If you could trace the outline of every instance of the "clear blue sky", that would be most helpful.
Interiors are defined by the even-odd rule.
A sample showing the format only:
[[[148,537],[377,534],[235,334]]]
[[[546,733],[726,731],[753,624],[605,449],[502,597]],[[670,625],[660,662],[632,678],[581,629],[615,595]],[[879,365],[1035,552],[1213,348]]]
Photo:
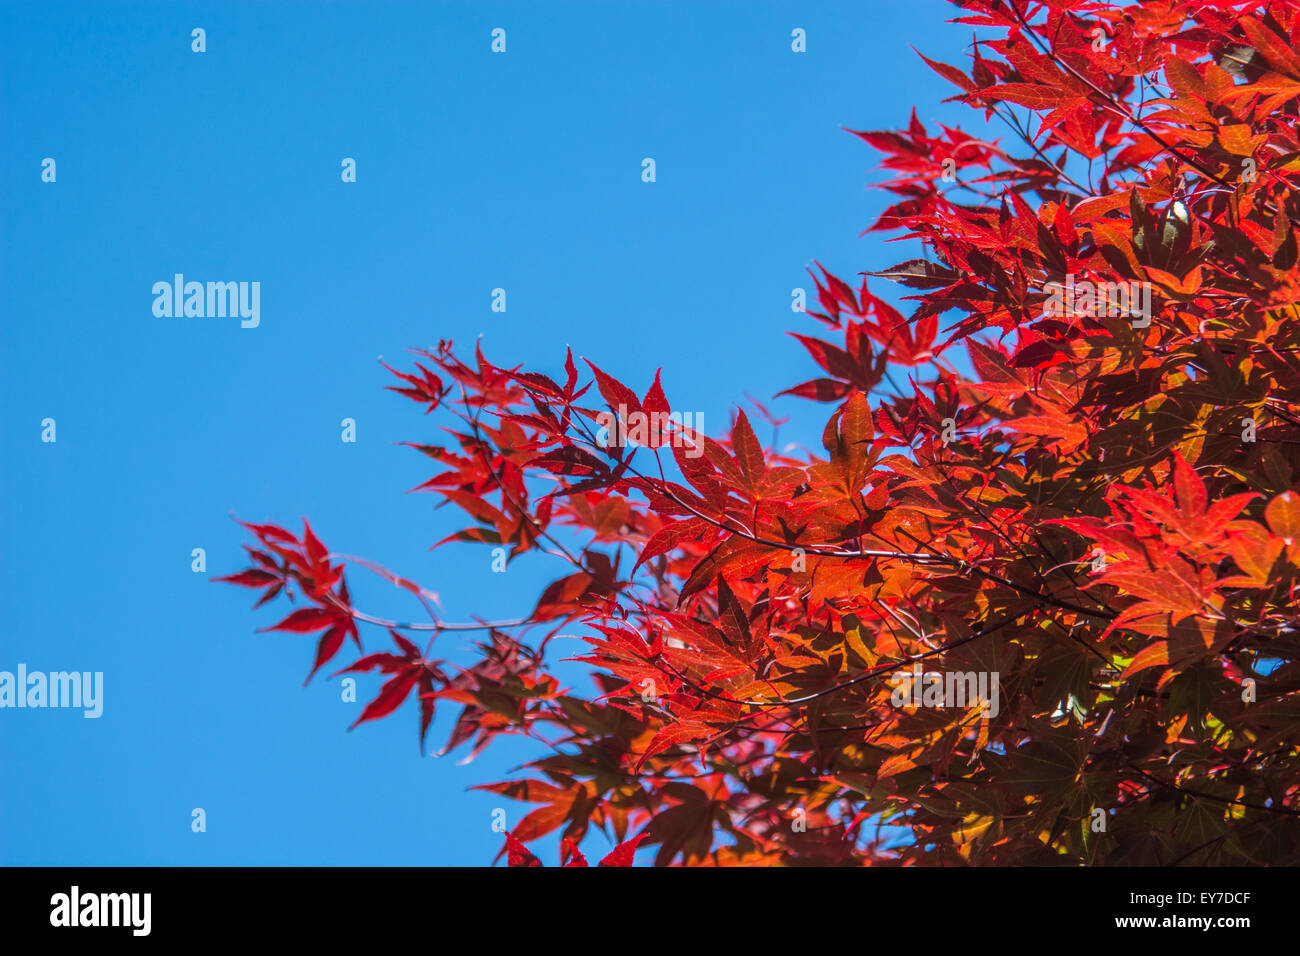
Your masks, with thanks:
[[[966,121],[946,85],[911,50],[958,63],[970,29],[943,23],[957,12],[938,0],[862,3],[11,3],[0,6],[0,176],[3,213],[0,457],[0,669],[103,671],[104,714],[95,721],[68,710],[0,710],[0,861],[9,864],[487,864],[502,845],[489,814],[504,805],[512,826],[530,806],[469,789],[540,753],[526,741],[501,741],[469,765],[418,754],[415,706],[346,734],[359,709],[322,676],[303,690],[314,638],[256,633],[284,606],[250,612],[253,593],[209,581],[241,567],[243,534],[228,515],[298,526],[304,514],[331,549],[372,558],[440,593],[447,620],[525,613],[557,568],[529,558],[494,576],[486,548],[428,546],[461,524],[429,496],[404,494],[431,473],[422,456],[393,442],[431,440],[433,419],[390,391],[378,355],[401,367],[405,348],[482,339],[489,359],[555,372],[568,345],[643,392],[659,365],[672,406],[700,411],[715,434],[747,391],[760,400],[819,373],[786,329],[818,334],[818,323],[790,312],[790,295],[814,257],[845,278],[893,264],[914,251],[860,234],[888,200],[867,188],[877,156],[841,128],[903,127],[914,103],[922,120]],[[235,319],[155,318],[151,285],[181,272],[191,279],[261,282],[261,326],[242,330]],[[395,617],[417,613],[388,584],[352,573],[358,606]],[[774,407],[795,417],[780,438],[816,446],[826,409],[783,398]],[[441,637],[442,656],[468,661],[461,637]],[[456,708],[446,708],[429,736],[441,747]],[[507,29],[507,54],[489,52],[492,28]],[[507,289],[508,312],[489,311],[492,288]],[[207,549],[208,574],[191,572],[192,548]],[[358,443],[340,442],[342,418],[357,420]],[[357,183],[340,182],[342,158],[357,159]],[[657,160],[657,183],[641,182],[642,157]],[[40,442],[42,419],[56,419],[57,443]],[[191,53],[192,28],[205,28],[207,53]],[[807,30],[807,53],[790,51],[793,28]],[[194,807],[206,810],[207,833],[190,832]],[[57,182],[41,182],[43,158],[57,160]],[[363,677],[362,704],[379,685]],[[567,682],[589,686],[573,664]]]

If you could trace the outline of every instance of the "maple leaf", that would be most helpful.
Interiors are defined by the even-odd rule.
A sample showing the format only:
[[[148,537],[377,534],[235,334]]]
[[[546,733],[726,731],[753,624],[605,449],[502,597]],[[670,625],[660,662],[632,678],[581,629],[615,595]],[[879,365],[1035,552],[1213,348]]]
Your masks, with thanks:
[[[435,469],[418,487],[466,515],[465,526],[437,543],[459,555],[486,545],[555,565],[532,594],[509,596],[528,616],[424,626],[488,633],[450,680],[385,618],[353,608],[340,561],[374,570],[434,614],[435,595],[368,562],[333,556],[304,521],[301,536],[274,524],[249,524],[248,566],[220,580],[261,591],[259,603],[305,597],[265,631],[318,635],[313,674],[363,625],[388,627],[396,646],[338,672],[379,672],[385,682],[352,726],[390,714],[416,692],[422,748],[437,699],[461,705],[443,754],[466,744],[468,761],[504,734],[538,749],[523,778],[483,788],[532,803],[502,847],[510,866],[541,866],[525,843],[558,831],[563,866],[588,866],[578,845],[592,827],[619,843],[602,865],[631,865],[638,841],[655,846],[655,865],[1139,865],[1288,863],[1300,854],[1300,715],[1293,702],[1300,641],[1295,598],[1300,580],[1300,282],[1300,7],[1294,4],[1036,4],[962,0],[960,20],[982,30],[962,66],[924,60],[956,88],[950,100],[1008,135],[994,139],[901,114],[899,129],[848,131],[879,155],[886,203],[864,232],[908,240],[916,251],[901,262],[870,247],[856,287],[814,260],[816,334],[791,330],[811,374],[779,400],[824,402],[821,433],[788,434],[796,416],[754,405],[774,435],[761,441],[745,411],[717,436],[674,427],[638,446],[598,437],[671,410],[660,369],[635,389],[569,350],[549,368],[501,367],[442,341],[388,385],[446,423],[439,439],[411,444]],[[577,638],[591,687],[561,686],[549,642]],[[907,307],[872,293],[867,276],[897,283]],[[1109,808],[1105,835],[1079,823],[1098,802]],[[980,677],[999,676],[1000,708],[978,698]],[[894,842],[872,835],[872,820],[913,838]],[[902,693],[906,675],[923,684],[917,697]],[[947,360],[960,344],[970,365]]]
[[[446,685],[448,678],[438,667],[443,661],[426,661],[418,647],[390,627],[389,632],[395,644],[402,653],[396,654],[382,652],[365,656],[330,676],[335,677],[345,673],[369,672],[373,670],[392,675],[382,686],[376,697],[366,705],[361,714],[348,729],[353,729],[363,723],[383,717],[397,709],[415,689],[419,689],[420,713],[420,749],[424,751],[425,739],[435,711],[434,680]]]
[[[523,842],[511,834],[507,832],[505,850],[508,854],[508,866],[533,867],[543,866],[540,860],[527,849]],[[635,849],[644,837],[640,836],[620,844],[599,862],[598,867],[629,867],[633,865]],[[587,860],[573,841],[566,838],[562,841],[563,867],[589,867]]]

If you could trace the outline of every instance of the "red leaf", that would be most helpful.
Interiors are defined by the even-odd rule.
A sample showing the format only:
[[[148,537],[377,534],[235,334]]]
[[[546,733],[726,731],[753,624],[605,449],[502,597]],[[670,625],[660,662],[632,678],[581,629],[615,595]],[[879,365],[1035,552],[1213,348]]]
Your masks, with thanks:
[[[260,629],[260,632],[277,631],[286,631],[300,633],[306,633],[321,630],[335,623],[338,619],[338,613],[320,608],[303,608],[293,612],[279,623],[273,626]]]
[[[319,566],[326,563],[328,550],[316,537],[307,521],[304,519],[304,532],[303,541],[308,558],[313,566]]]
[[[600,392],[605,401],[611,410],[617,413],[620,405],[625,406],[627,411],[642,411],[641,404],[635,393],[625,385],[605,373],[588,360],[585,360],[595,374]]]
[[[645,834],[641,834],[634,838],[619,844],[613,851],[600,861],[598,866],[629,867],[633,865],[635,852],[638,845],[644,838]]]
[[[511,834],[505,833],[508,852],[508,867],[539,867],[543,865],[540,860],[529,851],[526,846]]]
[[[334,657],[346,639],[348,632],[348,627],[341,625],[336,625],[326,632],[319,641],[315,662],[307,678],[304,682],[304,687],[322,666]]]
[[[917,51],[919,56],[937,73],[967,92],[971,92],[977,88],[975,82],[961,70],[945,63],[934,61]]]
[[[853,388],[850,383],[827,378],[817,378],[777,393],[777,397],[787,394],[822,402],[829,402],[838,400],[844,397]]]
[[[567,857],[567,861],[563,865],[567,867],[588,867],[589,865],[587,860],[573,841],[565,837],[562,842],[563,853]]]
[[[380,718],[390,713],[402,704],[416,684],[419,674],[408,670],[397,674],[385,683],[376,697],[366,706],[361,715],[348,729],[351,730],[365,722]]]
[[[236,574],[214,578],[213,581],[231,583],[247,587],[260,587],[277,582],[279,578],[268,572],[256,569],[250,569]]]
[[[670,413],[670,408],[663,391],[660,380],[661,369],[656,371],[655,378],[646,395],[643,405],[644,411],[652,415],[656,413],[666,414]]]
[[[762,448],[750,425],[744,411],[740,410],[737,414],[737,419],[732,431],[732,444],[737,462],[751,490],[755,489],[765,470],[765,460]]]

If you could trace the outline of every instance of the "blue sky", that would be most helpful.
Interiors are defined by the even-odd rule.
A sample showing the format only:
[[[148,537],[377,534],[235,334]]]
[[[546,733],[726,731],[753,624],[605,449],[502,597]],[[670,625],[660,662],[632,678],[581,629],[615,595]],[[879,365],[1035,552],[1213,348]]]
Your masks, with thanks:
[[[970,29],[943,23],[955,10],[936,0],[859,3],[29,3],[0,5],[0,178],[3,188],[0,518],[0,669],[103,671],[104,715],[92,721],[71,710],[0,709],[0,862],[8,864],[487,864],[502,845],[490,812],[504,805],[512,826],[529,806],[468,790],[541,753],[528,741],[500,741],[469,765],[419,754],[415,706],[346,734],[361,705],[342,701],[337,679],[302,687],[315,642],[308,636],[257,634],[284,606],[250,612],[252,593],[209,581],[241,567],[243,535],[229,515],[298,527],[304,515],[332,550],[369,557],[439,593],[447,620],[523,614],[557,569],[528,557],[495,576],[487,548],[428,546],[461,524],[429,496],[404,494],[431,474],[422,456],[394,442],[432,440],[433,419],[390,391],[378,355],[403,368],[405,349],[452,339],[468,350],[479,335],[490,360],[556,372],[568,345],[643,392],[659,366],[672,406],[702,411],[713,434],[747,392],[760,400],[818,373],[787,329],[817,334],[818,322],[791,313],[790,296],[814,258],[844,277],[894,264],[914,251],[860,233],[886,204],[871,149],[839,128],[903,127],[913,103],[925,122],[967,120],[912,48],[958,63]],[[244,330],[235,319],[156,318],[151,287],[178,272],[196,280],[261,282],[260,326]],[[418,612],[379,578],[351,574],[357,606],[396,618]],[[815,446],[827,409],[784,398],[772,407],[793,417],[780,439]],[[467,662],[466,639],[441,637],[441,655]],[[455,710],[447,708],[429,735],[441,747]],[[507,29],[507,53],[489,51],[492,28]],[[194,547],[207,549],[207,575],[190,571]],[[342,158],[357,160],[357,183],[340,181]],[[343,417],[357,421],[357,443],[339,440]],[[489,310],[495,287],[507,289],[507,313]],[[807,53],[790,51],[793,28],[807,30]],[[657,182],[641,182],[642,158],[655,158]],[[191,52],[192,28],[206,30],[206,53]],[[56,182],[41,182],[43,158],[56,159]],[[192,809],[204,808],[207,832],[191,832]],[[40,441],[44,418],[56,420],[57,442]],[[575,664],[565,680],[588,687]],[[363,677],[362,703],[379,685]]]

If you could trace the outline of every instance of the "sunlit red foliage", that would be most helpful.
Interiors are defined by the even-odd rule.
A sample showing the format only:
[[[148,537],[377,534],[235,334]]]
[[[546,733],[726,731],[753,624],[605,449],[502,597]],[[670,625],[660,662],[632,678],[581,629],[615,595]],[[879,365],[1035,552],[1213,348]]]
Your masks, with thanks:
[[[633,388],[567,355],[562,379],[458,356],[449,342],[428,352],[395,390],[450,422],[453,440],[413,446],[438,466],[423,487],[463,510],[470,522],[453,540],[551,554],[560,569],[526,621],[485,624],[481,660],[455,677],[410,639],[414,631],[352,607],[341,560],[311,534],[253,524],[252,568],[229,580],[304,601],[275,628],[320,635],[313,674],[368,622],[390,630],[395,651],[368,654],[345,669],[378,671],[387,679],[358,724],[418,699],[421,743],[439,702],[462,707],[448,749],[534,728],[558,744],[519,779],[487,788],[535,805],[508,837],[510,864],[537,864],[522,845],[563,827],[566,861],[593,824],[620,842],[637,833],[657,864],[1062,864],[1293,863],[1300,858],[1300,458],[1300,283],[1296,269],[1300,200],[1300,8],[1295,4],[1158,0],[1141,4],[972,0],[959,13],[978,33],[965,68],[930,62],[974,112],[978,134],[923,127],[855,133],[882,154],[896,202],[870,227],[920,241],[925,257],[864,272],[856,287],[823,269],[815,273],[822,338],[797,330],[819,371],[788,393],[830,405],[819,458],[793,457],[764,446],[741,411],[725,436],[661,435],[644,447],[602,447],[597,416],[612,409],[665,414],[671,407],[659,377]],[[918,662],[926,669],[999,674],[1000,709],[893,706],[887,677]],[[1075,280],[1150,283],[1150,324],[1128,316],[1050,313],[1048,286]],[[565,690],[548,671],[549,636],[585,634],[596,693]],[[910,316],[869,292],[866,276],[914,289]]]

